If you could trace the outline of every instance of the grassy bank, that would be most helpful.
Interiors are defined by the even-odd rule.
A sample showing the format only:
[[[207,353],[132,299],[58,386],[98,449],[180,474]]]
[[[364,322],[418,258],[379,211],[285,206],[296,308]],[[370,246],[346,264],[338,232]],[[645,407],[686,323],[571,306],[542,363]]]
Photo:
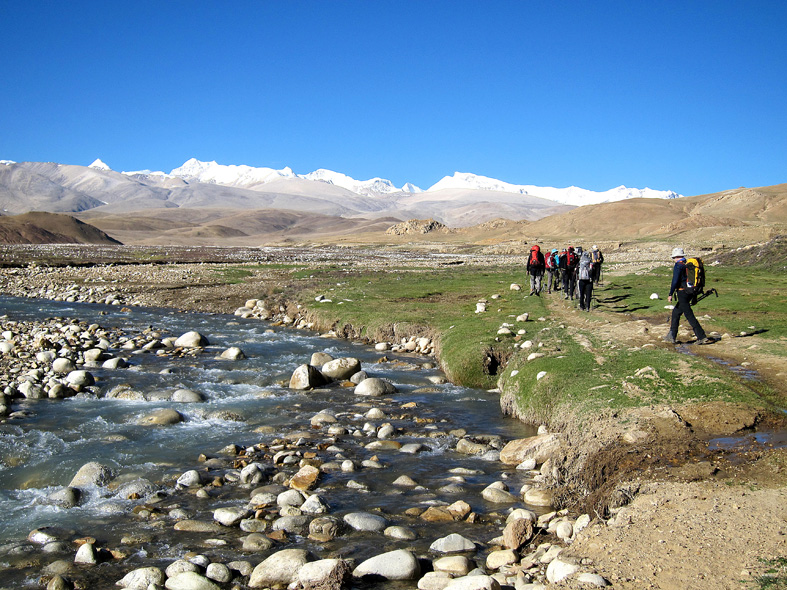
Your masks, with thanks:
[[[581,315],[558,296],[527,297],[526,277],[520,268],[500,266],[485,267],[455,266],[435,269],[404,268],[383,272],[360,271],[337,267],[295,272],[291,277],[296,283],[299,301],[323,326],[352,327],[354,335],[377,341],[390,340],[396,334],[430,334],[438,340],[440,360],[452,381],[480,388],[494,388],[501,379],[508,393],[514,392],[521,414],[537,422],[547,421],[559,409],[570,408],[573,414],[590,418],[601,412],[646,405],[722,401],[764,407],[777,396],[765,383],[745,384],[725,368],[700,356],[682,353],[661,344],[655,330],[632,343],[630,332],[641,322],[666,323],[670,313],[665,307],[671,269],[665,266],[646,273],[609,277],[604,288],[597,291],[598,311]],[[707,330],[733,334],[758,332],[752,344],[771,354],[782,356],[787,329],[787,309],[782,300],[787,276],[741,268],[709,269],[709,287],[716,287],[722,295],[705,299],[695,308]],[[476,302],[487,300],[487,312],[476,314]],[[498,335],[498,330],[507,323],[514,335]],[[523,312],[530,314],[527,322],[515,321]],[[510,290],[513,282],[522,285],[522,291]],[[533,343],[528,349],[519,348],[526,339]],[[661,299],[649,299],[655,291]],[[329,301],[315,302],[320,295]]]

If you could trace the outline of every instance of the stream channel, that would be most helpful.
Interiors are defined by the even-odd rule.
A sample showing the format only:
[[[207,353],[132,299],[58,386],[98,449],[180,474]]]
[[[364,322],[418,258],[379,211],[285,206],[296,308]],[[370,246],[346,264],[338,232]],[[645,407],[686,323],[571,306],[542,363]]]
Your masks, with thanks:
[[[108,559],[92,578],[97,587],[112,587],[127,571],[152,564],[162,568],[190,552],[206,554],[212,561],[246,560],[255,565],[276,549],[305,546],[317,557],[339,556],[360,560],[389,549],[408,548],[425,555],[432,541],[455,531],[483,544],[500,534],[507,510],[526,506],[521,502],[494,505],[481,498],[481,491],[492,482],[505,481],[515,496],[533,474],[500,464],[494,451],[476,457],[455,452],[458,428],[470,435],[497,435],[504,441],[536,434],[532,428],[500,414],[497,394],[430,381],[440,370],[421,366],[433,359],[414,355],[376,352],[373,348],[304,331],[276,327],[260,320],[150,308],[131,309],[0,296],[0,313],[15,321],[41,321],[47,318],[76,319],[134,336],[151,327],[166,337],[195,330],[206,336],[211,344],[198,356],[175,358],[142,351],[109,350],[112,355],[125,357],[131,366],[124,369],[90,369],[100,394],[62,399],[15,400],[10,410],[22,413],[0,423],[0,570],[3,587],[39,587],[40,569],[56,559],[73,560],[74,552],[49,554],[26,540],[30,531],[43,527],[60,527],[73,531],[72,538],[95,537],[97,548],[122,549],[122,558]],[[215,508],[248,505],[252,486],[234,485],[208,489],[209,499],[175,487],[176,479],[189,469],[205,469],[198,456],[220,457],[220,451],[231,444],[247,447],[287,437],[295,443],[298,431],[311,433],[299,443],[323,462],[351,459],[358,467],[354,472],[323,471],[316,492],[327,502],[332,517],[358,511],[382,514],[390,524],[410,527],[418,539],[405,541],[346,529],[333,542],[319,543],[307,539],[308,529],[288,536],[266,552],[251,553],[241,550],[243,533],[237,526],[210,535],[178,532],[172,526],[183,517],[211,522]],[[309,361],[314,352],[359,359],[370,376],[381,377],[395,384],[399,393],[381,398],[360,398],[351,389],[336,386],[302,393],[286,387],[294,368]],[[116,477],[108,486],[88,488],[80,504],[69,509],[56,506],[46,499],[68,483],[81,466],[94,460],[112,468]],[[467,502],[480,517],[474,522],[431,523],[403,513],[409,508],[449,504],[461,499]],[[102,397],[120,383],[163,399],[176,389],[189,389],[204,395],[204,403],[176,403],[169,401],[129,401]],[[398,429],[395,441],[422,443],[422,452],[370,451],[363,446],[376,438],[375,429],[388,421]],[[141,426],[138,419],[160,408],[176,408],[186,420],[170,426]],[[154,505],[148,496],[130,500],[117,492],[119,485],[144,478],[158,490]],[[320,411],[332,412],[348,434],[331,436],[323,428],[311,428],[310,419]],[[217,355],[230,346],[239,346],[248,358],[235,361],[219,360]],[[403,474],[418,482],[418,488],[391,485]],[[370,408],[380,408],[386,417],[377,420],[365,417]],[[376,456],[381,468],[361,466]],[[155,508],[138,513],[143,505]]]

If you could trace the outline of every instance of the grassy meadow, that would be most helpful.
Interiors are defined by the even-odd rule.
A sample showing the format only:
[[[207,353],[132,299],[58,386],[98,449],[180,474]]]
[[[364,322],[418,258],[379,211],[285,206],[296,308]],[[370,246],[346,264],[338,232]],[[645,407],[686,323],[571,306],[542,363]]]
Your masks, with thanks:
[[[397,334],[429,334],[437,340],[440,359],[451,381],[489,390],[504,382],[506,391],[515,391],[521,411],[536,421],[547,420],[559,409],[570,408],[574,413],[591,417],[598,411],[654,404],[720,400],[767,407],[775,392],[765,383],[744,383],[727,368],[697,355],[680,352],[645,334],[640,340],[620,336],[643,320],[666,325],[670,312],[665,308],[672,267],[664,266],[645,273],[606,277],[604,286],[595,292],[598,308],[588,315],[578,312],[558,295],[528,296],[527,276],[522,268],[506,266],[479,267],[456,265],[434,269],[404,267],[383,272],[364,271],[340,266],[294,271],[289,275],[300,301],[323,325],[352,326],[356,334],[376,341],[391,340],[395,324]],[[768,353],[783,357],[787,335],[787,307],[783,294],[787,285],[787,274],[749,268],[707,267],[707,288],[715,287],[720,295],[703,299],[694,310],[707,330],[731,335],[756,332],[756,346]],[[477,301],[487,300],[487,312],[475,313]],[[515,335],[498,335],[498,329],[507,324]],[[527,312],[528,322],[517,322],[516,317]],[[530,348],[519,347],[526,340],[533,342]],[[520,291],[509,288],[514,283],[521,285]],[[330,301],[315,302],[319,295]],[[661,298],[649,299],[655,291]],[[528,360],[530,354],[544,355]]]

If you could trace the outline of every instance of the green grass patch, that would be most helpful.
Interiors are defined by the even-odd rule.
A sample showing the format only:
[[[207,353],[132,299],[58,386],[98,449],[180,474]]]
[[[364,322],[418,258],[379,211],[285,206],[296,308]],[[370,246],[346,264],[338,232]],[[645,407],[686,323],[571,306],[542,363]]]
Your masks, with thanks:
[[[787,337],[787,273],[773,273],[761,268],[741,267],[706,267],[706,289],[716,288],[720,296],[711,295],[699,302],[693,310],[698,317],[710,316],[710,320],[700,320],[704,328],[734,335],[744,332],[751,333],[753,327],[767,340],[778,340]],[[595,293],[603,310],[645,317],[661,317],[666,322],[671,312],[665,309],[673,268],[665,266],[653,270],[645,274],[632,274],[619,277],[610,277],[604,286]],[[651,293],[657,293],[660,299],[650,300]]]
[[[213,273],[219,277],[221,282],[225,284],[236,284],[243,283],[246,279],[254,274],[252,270],[246,268],[230,266],[224,266],[211,269]]]
[[[674,351],[655,347],[629,348],[613,342],[598,340],[592,333],[562,326],[546,326],[538,335],[533,350],[545,356],[528,360],[523,354],[513,358],[503,376],[507,391],[514,392],[520,410],[538,420],[548,420],[558,406],[571,407],[580,418],[591,419],[603,411],[612,411],[652,404],[677,404],[717,400],[762,406],[763,402],[753,390],[731,379],[727,369],[708,364],[704,359],[688,355],[676,355]]]
[[[525,275],[521,269],[494,267],[485,269],[454,267],[445,269],[399,269],[382,272],[357,272],[349,269],[327,268],[309,271],[308,275],[298,273],[301,279],[311,284],[303,293],[315,297],[321,294],[332,301],[315,305],[304,296],[303,301],[312,312],[338,325],[352,325],[362,336],[377,340],[387,339],[395,326],[396,333],[430,332],[439,336],[442,359],[452,380],[471,386],[486,388],[495,387],[497,376],[493,366],[491,375],[485,372],[481,359],[487,356],[505,360],[512,353],[514,341],[512,337],[498,337],[498,329],[505,323],[516,324],[515,318],[526,311],[532,316],[546,314],[544,303],[539,297],[524,297],[525,291],[510,291],[511,283],[525,284]],[[477,302],[482,299],[488,300],[488,313],[475,313]],[[513,325],[514,332],[523,326]]]

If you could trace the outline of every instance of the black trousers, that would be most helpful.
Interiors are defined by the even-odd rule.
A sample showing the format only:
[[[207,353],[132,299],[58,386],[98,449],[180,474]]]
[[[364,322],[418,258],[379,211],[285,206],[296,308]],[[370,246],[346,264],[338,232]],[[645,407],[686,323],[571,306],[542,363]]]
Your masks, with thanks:
[[[580,309],[590,311],[592,295],[593,288],[593,284],[592,280],[584,280],[580,279],[578,282],[579,290],[579,295]]]
[[[679,324],[681,315],[685,316],[695,335],[698,340],[705,338],[706,334],[696,318],[690,303],[691,297],[682,290],[675,291],[677,302],[672,312],[670,330],[673,337],[677,338]]]

